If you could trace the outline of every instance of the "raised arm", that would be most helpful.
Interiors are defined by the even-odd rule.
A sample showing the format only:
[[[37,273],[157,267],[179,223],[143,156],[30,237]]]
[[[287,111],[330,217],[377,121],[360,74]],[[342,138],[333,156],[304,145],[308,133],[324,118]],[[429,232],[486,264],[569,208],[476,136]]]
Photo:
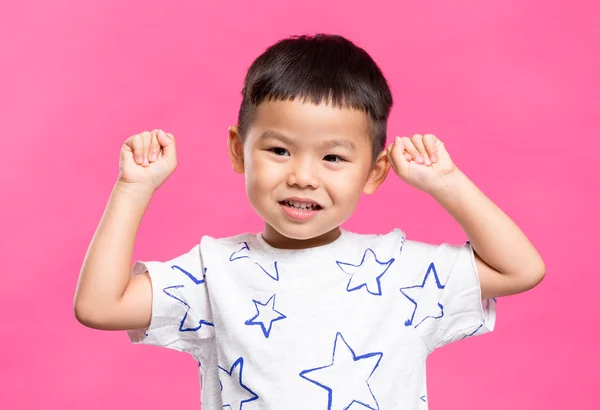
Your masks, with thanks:
[[[149,325],[151,316],[152,296],[151,282],[148,273],[131,277],[130,273],[134,244],[141,221],[154,192],[176,168],[176,151],[173,136],[157,130],[132,136],[124,143],[121,151],[120,174],[111,194],[107,206],[87,251],[81,270],[74,300],[74,309],[77,320],[85,326],[106,330],[121,330],[143,328]]]
[[[485,195],[461,172],[457,170],[448,180],[446,189],[436,194],[435,198],[461,226],[467,235],[475,253],[475,260],[483,298],[501,297],[526,291],[538,285],[545,275],[545,266],[541,257],[532,244],[518,226],[491,200]]]
[[[459,223],[467,235],[475,254],[475,262],[481,286],[482,298],[488,298],[511,295],[531,289],[541,281],[545,274],[545,265],[540,255],[519,227],[496,205],[476,187],[474,183],[455,166],[441,141],[432,134],[418,135],[411,137],[397,137],[394,143],[387,147],[387,156],[396,173],[407,183],[429,194],[441,204]]]

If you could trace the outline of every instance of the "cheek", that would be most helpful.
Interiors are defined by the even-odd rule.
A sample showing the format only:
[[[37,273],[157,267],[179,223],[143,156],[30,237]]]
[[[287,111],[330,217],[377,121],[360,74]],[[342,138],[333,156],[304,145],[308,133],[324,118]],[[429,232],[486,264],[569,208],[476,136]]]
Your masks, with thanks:
[[[270,189],[276,184],[277,173],[272,164],[257,156],[252,156],[250,161],[245,164],[245,168],[246,184],[249,194],[256,193]]]
[[[354,206],[359,200],[368,177],[369,170],[364,167],[354,167],[339,175],[335,175],[329,180],[330,191],[333,198],[341,201],[346,202],[350,205]]]

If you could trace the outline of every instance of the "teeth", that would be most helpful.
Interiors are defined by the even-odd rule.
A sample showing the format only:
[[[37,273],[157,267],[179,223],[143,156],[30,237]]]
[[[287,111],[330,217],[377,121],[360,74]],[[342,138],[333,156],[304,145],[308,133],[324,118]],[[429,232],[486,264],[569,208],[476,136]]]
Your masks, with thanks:
[[[292,201],[285,201],[286,205],[302,210],[315,210],[317,206],[316,204],[310,203],[303,203]]]

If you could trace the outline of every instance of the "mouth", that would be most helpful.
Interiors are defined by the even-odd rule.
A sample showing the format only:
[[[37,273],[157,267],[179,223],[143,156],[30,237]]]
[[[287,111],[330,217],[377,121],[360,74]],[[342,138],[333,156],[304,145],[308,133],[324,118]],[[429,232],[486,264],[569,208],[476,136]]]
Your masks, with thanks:
[[[292,220],[300,222],[308,222],[318,215],[321,210],[323,209],[321,205],[311,200],[300,198],[289,198],[279,202],[280,206],[286,216]]]
[[[285,207],[291,208],[294,210],[307,212],[320,210],[323,209],[319,204],[311,200],[295,198],[291,198],[279,202],[279,204]]]

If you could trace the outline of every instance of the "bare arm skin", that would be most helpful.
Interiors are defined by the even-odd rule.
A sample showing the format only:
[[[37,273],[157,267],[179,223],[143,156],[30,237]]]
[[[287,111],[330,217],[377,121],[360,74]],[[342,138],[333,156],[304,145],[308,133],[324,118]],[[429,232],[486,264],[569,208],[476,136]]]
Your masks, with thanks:
[[[130,273],[134,246],[139,227],[153,194],[175,169],[176,165],[175,142],[173,136],[159,130],[133,135],[122,145],[120,175],[111,193],[107,206],[87,251],[81,270],[74,298],[74,312],[78,321],[88,327],[105,330],[123,330],[149,327],[152,311],[152,292],[151,283],[148,273],[131,277]]]
[[[394,170],[405,182],[431,195],[461,226],[468,237],[475,254],[475,261],[483,298],[499,297],[524,292],[538,285],[545,276],[545,265],[540,255],[519,227],[462,172],[452,161],[442,141],[432,134],[415,134],[412,138],[398,137],[387,147],[387,155]]]

